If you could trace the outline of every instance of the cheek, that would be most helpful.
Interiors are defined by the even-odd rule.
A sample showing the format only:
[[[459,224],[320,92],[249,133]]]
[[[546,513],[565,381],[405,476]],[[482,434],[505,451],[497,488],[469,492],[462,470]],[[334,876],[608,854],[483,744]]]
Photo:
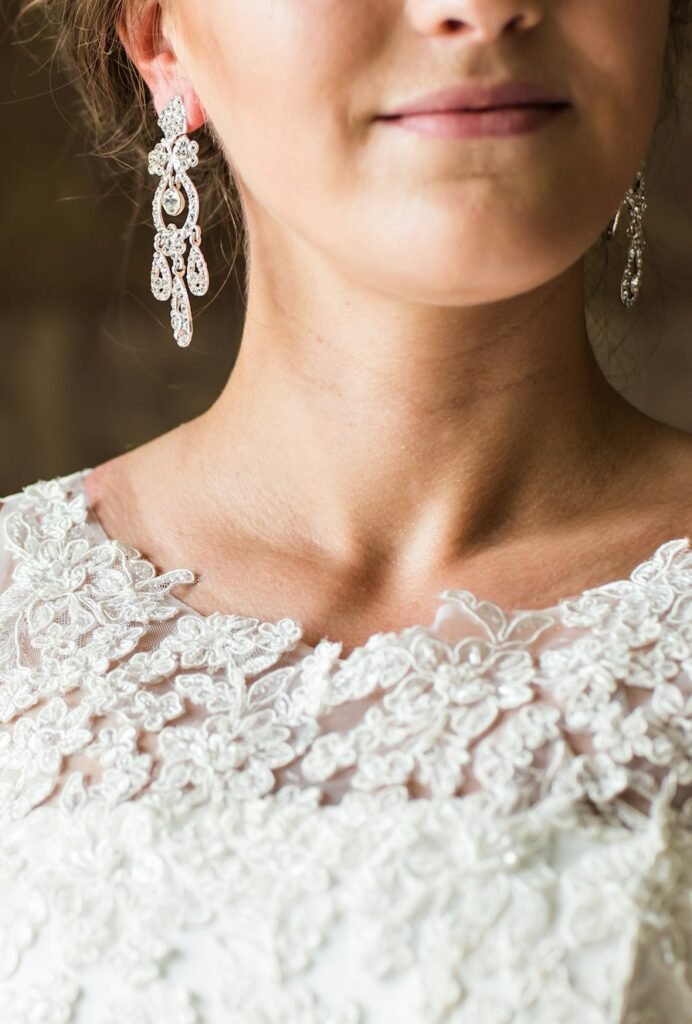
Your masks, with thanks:
[[[373,65],[385,35],[381,18],[374,13],[372,0],[207,0],[185,0],[179,15],[183,56],[207,113],[223,141],[230,160],[242,184],[268,207],[281,203],[282,182],[291,183],[291,203],[311,193],[310,168],[313,180],[328,183],[333,173],[346,171],[348,162],[356,160],[354,115],[358,86],[368,85],[368,96],[373,90]]]
[[[580,91],[585,116],[592,119],[596,131],[610,133],[602,140],[606,150],[629,139],[635,148],[644,149],[654,126],[661,95],[661,84],[669,15],[669,0],[568,0],[565,29],[566,43],[573,48],[575,80]]]
[[[565,54],[566,81],[573,81],[580,122],[571,143],[571,157],[575,164],[567,173],[565,193],[574,195],[575,207],[583,210],[592,241],[621,202],[627,188],[631,185],[640,162],[647,152],[661,102],[663,66],[669,19],[669,0],[566,0],[562,32]]]

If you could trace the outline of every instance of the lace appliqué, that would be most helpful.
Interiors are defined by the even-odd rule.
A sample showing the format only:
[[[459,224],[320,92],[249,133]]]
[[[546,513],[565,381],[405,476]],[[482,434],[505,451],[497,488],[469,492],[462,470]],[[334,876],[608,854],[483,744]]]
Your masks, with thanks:
[[[160,574],[136,549],[98,536],[78,474],[28,486],[1,510],[5,556],[12,563],[0,607],[0,1019],[16,1024],[127,1020],[264,1024],[370,1024],[368,986],[383,984],[398,1022],[472,1024],[544,1024],[646,1019],[645,958],[692,1007],[689,972],[692,951],[686,897],[692,886],[692,554],[684,538],[663,545],[625,581],[598,587],[545,612],[505,612],[465,590],[444,590],[445,637],[433,626],[376,634],[343,659],[340,644],[326,640],[300,655],[301,627],[290,617],[273,623],[239,615],[195,614],[170,592],[196,578],[187,568]],[[9,982],[28,962],[49,925],[62,937],[51,1009],[43,1011],[43,989]],[[231,984],[203,987],[163,981],[185,935],[195,930],[204,955]],[[126,979],[132,992],[77,1014],[74,983],[98,963]],[[338,995],[323,988],[320,965],[334,955],[344,974]],[[588,946],[601,967],[579,974]],[[692,1023],[692,1012],[675,1009],[669,1024]],[[386,986],[399,978],[398,996]]]
[[[240,615],[195,615],[169,592],[196,577],[184,568],[161,574],[139,552],[116,540],[95,541],[79,474],[25,487],[4,517],[5,546],[14,560],[11,583],[0,596],[0,720],[8,725],[0,734],[0,812],[17,817],[58,794],[71,807],[81,792],[111,803],[143,797],[177,802],[181,810],[226,791],[245,798],[265,796],[285,784],[319,787],[328,803],[350,788],[365,793],[405,785],[411,796],[458,796],[481,789],[506,810],[525,807],[553,792],[594,802],[607,817],[630,824],[655,799],[663,776],[673,771],[682,785],[692,781],[692,704],[687,673],[692,663],[692,555],[685,540],[666,543],[626,581],[606,585],[561,603],[555,611],[506,613],[465,590],[446,590],[440,595],[456,615],[457,641],[443,641],[429,626],[377,634],[342,660],[339,645],[325,640],[302,658],[291,657],[302,631],[290,617],[273,624]]]

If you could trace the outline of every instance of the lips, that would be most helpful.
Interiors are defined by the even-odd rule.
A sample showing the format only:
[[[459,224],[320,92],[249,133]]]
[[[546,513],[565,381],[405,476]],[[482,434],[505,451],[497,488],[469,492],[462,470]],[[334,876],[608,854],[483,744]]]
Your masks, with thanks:
[[[505,81],[496,83],[463,83],[444,88],[428,94],[417,97],[379,115],[383,118],[394,118],[425,114],[480,111],[525,106],[566,106],[570,101],[563,95],[541,84],[527,81]]]

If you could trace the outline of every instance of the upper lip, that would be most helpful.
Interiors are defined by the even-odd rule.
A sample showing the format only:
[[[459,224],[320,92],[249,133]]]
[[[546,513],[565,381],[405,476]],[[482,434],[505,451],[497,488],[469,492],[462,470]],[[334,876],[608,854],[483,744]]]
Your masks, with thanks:
[[[528,81],[509,80],[490,84],[474,82],[463,83],[444,88],[416,98],[379,115],[386,117],[404,116],[409,114],[432,113],[462,110],[478,110],[490,108],[523,105],[542,105],[565,104],[570,101],[550,88],[540,84]]]

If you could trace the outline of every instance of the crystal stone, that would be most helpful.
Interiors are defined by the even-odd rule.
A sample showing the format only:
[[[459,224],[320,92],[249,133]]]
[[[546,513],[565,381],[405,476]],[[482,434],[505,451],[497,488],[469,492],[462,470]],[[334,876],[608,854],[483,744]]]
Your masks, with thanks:
[[[183,211],[185,203],[182,194],[175,188],[170,188],[165,191],[162,202],[163,208],[168,215],[173,216],[177,216]]]
[[[160,177],[164,175],[169,157],[164,147],[159,142],[149,155],[149,164],[148,162],[149,173]]]
[[[159,125],[164,133],[165,137],[170,140],[186,133],[187,129],[187,121],[186,112],[182,97],[177,96],[164,108],[158,120]]]

